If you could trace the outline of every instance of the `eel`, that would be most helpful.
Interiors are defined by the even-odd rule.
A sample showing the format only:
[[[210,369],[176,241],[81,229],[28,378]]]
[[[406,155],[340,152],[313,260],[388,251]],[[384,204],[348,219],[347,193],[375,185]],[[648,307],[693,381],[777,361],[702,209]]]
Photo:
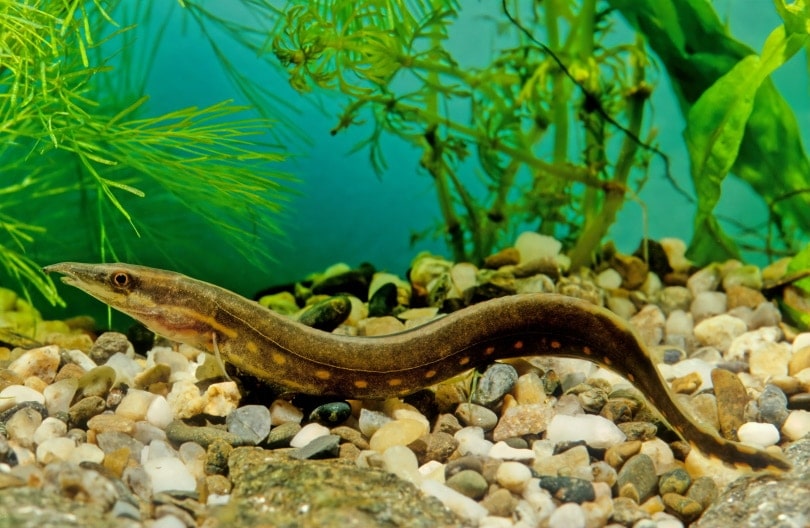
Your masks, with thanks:
[[[122,263],[92,264],[66,262],[45,267],[43,271],[63,274],[62,281],[83,291],[140,322],[158,335],[217,354],[242,372],[285,390],[306,394],[363,399],[399,397],[433,385],[475,367],[500,359],[544,355],[570,357],[587,360],[616,372],[636,386],[670,426],[685,442],[706,455],[743,470],[779,472],[791,469],[789,462],[778,454],[722,438],[690,417],[676,400],[654,364],[649,351],[626,322],[608,310],[581,299],[549,293],[511,295],[479,303],[417,327],[395,334],[373,337],[335,335],[302,325],[224,288],[173,272]]]

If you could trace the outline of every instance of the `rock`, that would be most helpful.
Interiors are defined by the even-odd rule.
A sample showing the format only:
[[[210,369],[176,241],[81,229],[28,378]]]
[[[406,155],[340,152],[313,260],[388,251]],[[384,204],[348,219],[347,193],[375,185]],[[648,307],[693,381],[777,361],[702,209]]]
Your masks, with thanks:
[[[276,293],[265,295],[261,295],[258,300],[259,304],[274,311],[275,312],[284,315],[292,315],[298,312],[299,308],[294,295],[288,291],[282,291]]]
[[[788,364],[788,373],[791,375],[795,375],[805,369],[810,367],[810,346],[806,346],[796,350],[795,347]]]
[[[687,288],[680,286],[667,286],[660,291],[657,297],[658,305],[666,315],[678,310],[686,312],[690,312],[690,307],[693,301],[692,295]]]
[[[180,420],[175,420],[168,425],[166,429],[166,434],[169,440],[176,443],[193,442],[197,443],[206,448],[215,441],[221,441],[233,445],[239,445],[240,440],[237,436],[218,428],[210,426],[201,426],[199,427],[188,425]]]
[[[692,499],[676,493],[662,493],[662,499],[668,511],[687,523],[694,521],[701,513],[703,509],[700,503]]]
[[[424,435],[407,446],[416,454],[419,462],[423,464],[429,461],[433,460],[445,463],[458,447],[459,443],[453,436],[448,433],[442,432],[437,432]]]
[[[507,409],[501,417],[492,434],[494,442],[500,441],[509,438],[522,436],[526,434],[538,434],[546,430],[548,423],[554,413],[553,408],[548,404],[532,404],[528,405],[520,405]]]
[[[680,494],[683,495],[688,490],[692,483],[689,474],[682,468],[676,468],[663,473],[658,480],[658,490],[661,495],[668,493]]]
[[[345,295],[338,295],[316,303],[308,307],[299,315],[298,320],[301,324],[328,332],[331,332],[347,319],[351,311],[352,307],[349,297]],[[394,286],[394,299],[396,296],[396,290]]]
[[[533,450],[525,448],[514,448],[510,446],[504,441],[500,441],[493,445],[487,455],[491,458],[502,460],[511,460],[530,461],[534,459],[536,455]]]
[[[60,360],[59,347],[55,345],[44,346],[26,351],[8,365],[8,370],[14,373],[23,380],[33,376],[38,378],[46,383],[51,383],[54,379],[56,375]]]
[[[477,524],[490,513],[484,506],[443,484],[426,478],[420,485],[420,489],[426,494],[438,499],[447,509],[468,522]],[[415,519],[408,519],[408,523],[412,523]]]
[[[371,438],[382,426],[391,421],[391,418],[379,411],[375,411],[364,408],[362,408],[358,420],[358,427],[362,434],[368,438]]]
[[[789,412],[787,407],[788,401],[784,392],[774,385],[767,384],[757,400],[757,405],[759,409],[759,418],[763,421],[772,424],[778,428],[781,428],[788,416]]]
[[[639,312],[630,319],[630,323],[636,330],[643,342],[648,346],[655,346],[661,343],[664,333],[664,327],[666,320],[664,314],[660,308],[656,305],[648,304],[642,308]]]
[[[21,385],[9,385],[0,392],[0,411],[4,411],[24,402],[35,402],[39,404],[44,404],[45,400],[43,394],[31,388]]]
[[[726,314],[722,314],[705,318],[694,327],[694,334],[701,345],[714,347],[721,351],[725,351],[729,349],[732,341],[737,337],[745,333],[747,329],[744,322],[737,318]]]
[[[587,448],[583,445],[577,446],[555,455],[549,456],[538,449],[539,442],[535,442],[532,449],[537,453],[537,457],[532,465],[532,469],[539,475],[550,476],[557,476],[560,469],[562,468],[571,474],[579,474],[578,472],[590,471],[590,456]]]
[[[687,493],[688,497],[698,502],[704,510],[710,506],[717,498],[719,491],[714,479],[705,476],[694,480]]]
[[[744,422],[744,415],[745,407],[748,402],[748,396],[745,388],[737,375],[723,369],[714,369],[711,375],[717,402],[717,409],[721,435],[726,439],[737,440],[737,431]]]
[[[753,350],[766,347],[779,341],[782,337],[782,333],[780,329],[775,327],[765,327],[745,333],[733,340],[727,352],[724,356],[726,360],[747,360],[750,356]]]
[[[615,290],[621,287],[622,281],[622,277],[619,272],[612,268],[608,268],[599,273],[596,278],[596,284],[601,288],[608,290]]]
[[[654,438],[657,433],[657,428],[655,424],[648,422],[642,422],[635,421],[616,424],[625,436],[627,441],[638,440],[645,441]]]
[[[128,340],[126,335],[116,332],[103,332],[95,341],[88,354],[91,359],[98,364],[103,364],[116,353],[120,353],[131,358],[134,354],[134,347]]]
[[[798,440],[802,438],[810,432],[810,412],[802,410],[794,410],[790,412],[781,429],[782,434],[788,439],[792,441]]]
[[[105,397],[115,382],[116,376],[115,370],[109,366],[105,365],[93,368],[79,379],[79,391],[83,397],[90,397],[92,396]]]
[[[738,286],[745,287],[757,291],[762,290],[763,284],[761,270],[756,265],[744,265],[728,271],[723,278],[722,282],[723,288],[727,293],[730,288]]]
[[[458,472],[446,480],[445,484],[450,488],[474,500],[479,500],[484,497],[488,489],[489,485],[482,475],[476,471],[467,469]]]
[[[275,449],[290,446],[290,443],[302,428],[297,422],[285,422],[272,428],[264,444],[268,449]]]
[[[67,378],[53,383],[47,386],[43,391],[43,395],[49,415],[54,415],[58,413],[66,413],[75,395],[78,388],[78,379],[74,378]]]
[[[592,483],[586,480],[578,478],[565,477],[541,476],[539,479],[539,486],[544,489],[548,490],[554,497],[562,502],[574,502],[580,504],[587,501],[593,501],[595,498],[595,492]]]
[[[529,481],[532,477],[531,470],[525,465],[519,462],[508,461],[500,464],[496,471],[495,478],[496,482],[504,488],[516,493],[521,493]]]
[[[580,440],[584,441],[593,448],[606,449],[625,440],[625,436],[615,424],[600,416],[592,415],[568,416],[556,414],[549,424],[546,433],[546,438],[553,443],[571,442]]]
[[[614,522],[626,526],[633,526],[636,528],[647,528],[647,526],[642,524],[646,518],[647,520],[651,515],[644,510],[632,499],[624,497],[617,497],[613,499],[613,513],[610,518]],[[655,523],[654,527],[658,527]]]
[[[718,264],[711,264],[693,273],[687,280],[686,286],[694,297],[704,292],[711,292],[717,290],[721,282],[721,272]]]
[[[369,317],[375,318],[392,315],[394,310],[398,305],[398,288],[396,284],[392,282],[388,282],[379,286],[369,298]],[[373,281],[370,290],[374,287]]]
[[[487,496],[479,503],[486,508],[490,515],[502,517],[507,517],[514,511],[517,504],[517,500],[510,491],[500,488]]]
[[[300,448],[305,446],[317,438],[331,434],[328,428],[318,423],[309,423],[300,429],[290,442],[290,446],[296,448]]]
[[[727,296],[727,305],[729,310],[739,307],[747,307],[753,310],[762,303],[767,301],[761,291],[740,285],[735,285],[725,289]]]
[[[480,405],[466,403],[462,403],[456,408],[455,415],[461,423],[467,426],[475,426],[480,427],[485,431],[489,431],[493,429],[498,422],[498,417],[494,412]]]
[[[478,427],[468,426],[457,432],[454,437],[458,442],[458,453],[462,455],[469,455],[486,456],[491,449],[494,443],[484,439],[483,430]]]
[[[197,482],[180,459],[171,457],[164,457],[146,461],[143,465],[143,469],[151,479],[153,493],[159,493],[165,491],[195,491]]]
[[[247,405],[238,408],[228,415],[226,419],[226,424],[228,431],[239,438],[242,445],[257,445],[266,439],[271,429],[270,416],[270,412],[267,407],[260,405]]]
[[[337,434],[341,439],[351,443],[362,450],[369,450],[368,440],[357,430],[351,427],[345,426],[339,426],[331,429],[331,434]]]
[[[302,411],[286,400],[274,400],[271,404],[270,408],[271,422],[271,426],[277,426],[289,422],[300,423],[303,418],[303,415]]]
[[[639,504],[645,501],[656,492],[658,481],[655,466],[652,459],[647,455],[641,453],[630,458],[622,467],[618,473],[617,480],[617,484],[619,491],[619,496],[630,498]]]
[[[551,264],[563,270],[567,269],[567,260],[560,252],[563,244],[551,237],[532,232],[523,232],[518,236],[514,246],[520,255],[520,265],[525,265],[529,263],[537,261]]]
[[[393,334],[401,332],[405,330],[405,325],[398,319],[392,316],[383,316],[362,320],[358,325],[358,334],[364,336],[376,336]]]
[[[43,416],[37,411],[29,407],[24,407],[15,412],[5,423],[5,433],[9,440],[16,441],[20,446],[31,449],[34,444],[33,440],[35,433],[43,422]]]
[[[708,291],[697,294],[692,301],[688,311],[691,312],[696,323],[713,316],[723,314],[727,309],[727,299],[724,293],[712,291]]]
[[[101,433],[106,432],[120,432],[126,434],[133,434],[135,422],[125,417],[110,413],[98,414],[87,420],[87,425],[88,429]]]
[[[518,379],[518,375],[514,367],[508,364],[502,363],[492,363],[485,371],[478,381],[476,390],[472,396],[472,402],[486,407],[490,407],[494,405],[502,399],[504,395],[511,391]]]
[[[389,421],[381,426],[371,437],[369,443],[371,449],[380,453],[394,445],[407,445],[411,443],[427,432],[427,427],[420,421],[409,419]]]
[[[301,460],[314,459],[333,458],[338,456],[340,440],[339,435],[327,434],[328,435],[316,437],[304,446],[294,450],[290,454],[291,457]]]
[[[489,256],[484,259],[484,268],[497,269],[506,266],[510,266],[517,265],[520,260],[520,252],[515,247],[509,247]]]
[[[779,431],[775,425],[769,423],[747,422],[739,427],[737,434],[739,441],[751,445],[763,448],[779,443],[780,437]]]
[[[788,374],[788,363],[791,357],[791,351],[790,346],[786,343],[768,343],[763,346],[750,351],[749,366],[751,374],[763,378],[767,378],[777,376],[783,376]]]

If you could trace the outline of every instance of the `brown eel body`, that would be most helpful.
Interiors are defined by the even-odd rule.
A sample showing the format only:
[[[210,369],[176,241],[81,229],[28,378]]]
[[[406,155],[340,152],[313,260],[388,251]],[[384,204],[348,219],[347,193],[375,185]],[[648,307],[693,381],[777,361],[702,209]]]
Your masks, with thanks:
[[[447,379],[473,368],[499,359],[543,355],[563,356],[588,360],[620,374],[637,387],[677,433],[702,453],[741,468],[777,471],[790,469],[789,463],[776,454],[721,438],[695,421],[678,404],[651,359],[650,353],[624,321],[610,311],[582,300],[555,294],[522,294],[482,302],[405,332],[379,337],[356,337],[336,335],[304,326],[225,289],[177,273],[127,264],[97,264],[61,263],[46,267],[44,271],[64,274],[63,280],[139,321],[161,336],[213,352],[245,373],[293,392],[354,398],[382,398],[405,395]]]

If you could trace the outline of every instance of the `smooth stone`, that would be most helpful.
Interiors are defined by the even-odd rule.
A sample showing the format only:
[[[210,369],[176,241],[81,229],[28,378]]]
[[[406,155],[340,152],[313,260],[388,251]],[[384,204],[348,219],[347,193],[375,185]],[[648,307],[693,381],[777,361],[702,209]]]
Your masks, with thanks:
[[[548,520],[548,528],[585,528],[587,525],[587,516],[584,510],[579,504],[569,502],[560,506],[554,510]]]
[[[46,417],[35,430],[32,436],[33,442],[38,445],[49,439],[65,436],[67,432],[67,425],[65,422],[54,417]]]
[[[788,372],[790,375],[794,375],[807,368],[810,368],[810,346],[806,346],[795,351],[795,347],[788,364]]]
[[[331,428],[331,434],[335,434],[341,437],[341,439],[354,445],[361,450],[368,450],[369,448],[368,441],[361,432],[354,428],[343,425]]]
[[[657,427],[654,423],[633,421],[634,422],[626,422],[617,424],[618,428],[623,432],[627,441],[637,440],[644,441],[649,440],[655,437],[657,433]]]
[[[153,492],[155,494],[166,491],[194,491],[196,488],[196,480],[179,458],[169,457],[150,459],[143,464],[143,468],[151,480]]]
[[[659,364],[658,367],[665,379],[671,379],[685,376],[695,372],[700,376],[702,383],[696,390],[697,393],[701,393],[712,388],[711,377],[711,372],[716,366],[701,359],[694,358],[690,358],[672,365],[664,364]]]
[[[489,487],[489,485],[485,478],[478,472],[473,470],[467,469],[458,472],[447,479],[445,483],[448,487],[474,500],[479,500],[484,497]]]
[[[134,430],[135,422],[128,418],[110,413],[103,413],[92,417],[87,422],[87,428],[98,433],[109,432],[119,432],[131,435]]]
[[[534,261],[542,261],[555,262],[560,254],[563,244],[552,237],[528,231],[526,231],[517,236],[514,246],[520,255],[520,264],[523,264]]]
[[[721,436],[733,440],[737,440],[737,431],[744,422],[744,416],[745,408],[748,402],[748,395],[745,387],[737,375],[724,369],[713,369],[711,376],[717,403],[717,410]]]
[[[276,449],[278,448],[289,447],[292,440],[302,428],[300,424],[296,422],[285,422],[272,428],[263,445],[269,449]]]
[[[727,296],[727,302],[729,310],[739,307],[745,307],[754,309],[766,300],[765,296],[758,290],[742,285],[733,285],[725,289]]]
[[[715,291],[721,283],[722,278],[720,269],[717,264],[711,264],[693,273],[687,280],[686,286],[693,295],[696,296],[703,292]]]
[[[149,367],[134,376],[133,381],[135,387],[147,389],[151,386],[158,384],[165,384],[169,383],[171,375],[171,367],[168,365],[160,363]]]
[[[645,454],[640,453],[629,458],[619,471],[617,477],[617,484],[619,492],[619,496],[630,498],[638,503],[642,503],[652,496],[656,491],[658,482],[656,470],[655,466],[651,457]]]
[[[625,440],[625,435],[614,423],[600,416],[594,415],[586,415],[572,416],[556,415],[550,422],[546,431],[546,438],[553,443],[559,443],[579,441],[583,441],[593,448],[606,449]]]
[[[762,289],[763,283],[762,274],[760,268],[754,265],[744,265],[728,271],[725,275],[722,280],[723,289],[727,291],[736,286],[741,286],[758,291]]]
[[[728,350],[733,340],[746,332],[747,328],[744,322],[738,318],[725,314],[720,314],[703,319],[695,325],[694,334],[702,346],[712,346],[723,352]]]
[[[629,320],[638,313],[636,306],[631,299],[625,297],[613,296],[607,298],[606,307],[623,319]]]
[[[91,369],[79,379],[79,389],[82,396],[86,398],[92,396],[105,397],[114,384],[116,377],[116,372],[111,366],[103,365]]]
[[[510,266],[517,265],[520,260],[520,252],[514,247],[507,247],[485,258],[483,263],[485,268],[496,269],[506,266]]]
[[[69,408],[78,388],[78,379],[74,378],[67,378],[55,382],[47,386],[43,391],[43,395],[47,409],[50,415],[68,412]]]
[[[275,400],[270,404],[271,426],[277,426],[289,422],[300,423],[303,419],[303,412],[287,400]]]
[[[136,421],[145,419],[150,405],[157,396],[147,391],[135,389],[129,389],[115,410],[115,414]]]
[[[658,304],[665,314],[669,314],[677,310],[688,312],[690,311],[690,306],[693,301],[693,297],[687,288],[680,286],[667,286],[660,291],[657,296]]]
[[[635,528],[658,528],[656,523],[644,525],[645,520],[649,520],[650,514],[641,508],[635,500],[625,497],[617,497],[613,499],[613,513],[610,518],[613,522],[623,526],[632,526]]]
[[[477,502],[445,485],[433,480],[425,479],[420,483],[419,487],[424,493],[438,499],[445,507],[468,522],[477,524],[489,513],[487,509]]]
[[[538,404],[520,405],[511,407],[504,412],[492,432],[493,440],[497,442],[503,440],[510,438],[523,436],[527,434],[539,434],[546,430],[551,419],[555,412],[552,406],[547,403]]]
[[[307,326],[328,332],[331,332],[347,319],[352,309],[351,302],[348,296],[342,295],[338,295],[316,303],[306,308],[298,317],[298,322]]]
[[[24,380],[30,377],[36,377],[47,383],[54,381],[60,361],[59,347],[55,345],[44,346],[26,351],[8,365],[7,369],[14,373]]]
[[[714,479],[708,476],[696,478],[687,491],[686,496],[698,502],[704,510],[709,507],[716,500],[719,493],[718,487]]]
[[[175,418],[175,417],[167,400],[162,396],[156,396],[149,405],[145,418],[148,423],[154,426],[162,429],[168,426]]]
[[[648,304],[641,309],[638,313],[631,317],[629,322],[636,330],[642,341],[648,346],[656,346],[661,343],[664,335],[664,330],[666,319],[662,310],[657,305]]]
[[[767,384],[757,400],[757,405],[759,409],[759,417],[762,421],[773,424],[780,429],[789,415],[788,404],[788,400],[784,392],[774,385]]]
[[[503,441],[499,441],[493,445],[488,454],[489,457],[501,460],[506,460],[529,461],[534,460],[535,456],[535,452],[531,449],[523,448],[516,448],[512,447],[507,443]]]
[[[468,426],[457,432],[454,437],[458,443],[458,452],[462,455],[470,455],[485,456],[489,453],[494,443],[484,439],[484,432],[480,427]]]
[[[476,389],[471,398],[473,403],[486,407],[490,407],[494,405],[513,389],[518,379],[518,374],[515,368],[511,365],[504,363],[492,363],[485,371],[478,380]]]
[[[542,404],[546,404],[550,400],[545,390],[545,384],[538,374],[534,372],[530,372],[519,377],[513,389],[512,393],[519,405]]]
[[[658,492],[662,495],[666,493],[674,493],[683,495],[689,488],[692,482],[688,473],[682,468],[676,468],[663,473],[658,480]]]
[[[544,489],[548,490],[554,497],[562,502],[570,502],[581,503],[595,500],[595,491],[592,483],[585,479],[560,476],[541,476],[539,479],[539,486]]]
[[[549,457],[546,453],[539,452],[531,468],[539,475],[550,476],[557,476],[561,468],[567,471],[574,473],[580,471],[590,471],[590,455],[586,446],[580,445]],[[540,451],[537,441],[532,448],[536,452]]]
[[[290,442],[290,446],[294,448],[302,448],[318,437],[326,436],[331,434],[328,428],[318,423],[309,423],[301,428],[301,429]]]
[[[751,350],[749,358],[749,366],[751,374],[765,379],[777,376],[783,376],[788,374],[788,364],[792,354],[790,345],[786,343],[768,343],[761,347]]]
[[[746,361],[753,351],[770,345],[779,342],[782,338],[782,331],[777,327],[763,327],[745,333],[733,340],[728,350],[724,355],[725,360],[741,360]]]
[[[659,475],[672,468],[676,465],[673,451],[669,444],[658,438],[653,439],[643,442],[639,453],[649,456],[653,463],[655,470],[655,475]]]
[[[187,424],[181,420],[173,420],[167,427],[165,432],[169,440],[176,443],[195,442],[205,447],[216,441],[222,441],[232,445],[239,445],[240,439],[236,436],[224,430],[211,426],[192,426]]]
[[[727,310],[727,299],[725,293],[713,291],[708,291],[699,293],[695,295],[689,307],[689,311],[692,315],[696,323],[701,322],[705,319],[725,313]]]
[[[9,385],[0,392],[0,412],[11,408],[21,403],[29,401],[44,404],[45,400],[43,394],[31,388],[21,385]]]
[[[605,461],[614,468],[619,468],[631,457],[639,453],[642,446],[642,442],[638,440],[631,440],[618,444],[607,449],[605,453]]]
[[[782,315],[778,307],[771,303],[766,301],[761,303],[754,309],[749,322],[748,327],[753,330],[763,327],[777,327],[782,321]]]
[[[69,459],[76,446],[75,442],[71,439],[66,437],[59,437],[47,440],[37,446],[36,451],[36,461],[42,464],[50,464],[59,461],[65,461]]]
[[[498,417],[494,412],[483,406],[469,403],[462,403],[456,408],[455,415],[464,426],[475,426],[480,427],[485,431],[490,431],[498,424]]]
[[[398,305],[398,288],[397,284],[393,282],[389,282],[380,285],[375,289],[373,280],[369,291],[373,291],[369,299],[368,307],[369,313],[369,317],[373,318],[391,315],[394,310]],[[375,274],[375,277],[380,274]]]
[[[370,448],[378,453],[382,453],[391,446],[398,445],[407,445],[413,442],[428,431],[425,425],[420,421],[408,419],[390,421],[384,424],[371,436],[369,443]]]
[[[5,433],[9,440],[13,440],[23,447],[28,448],[32,448],[34,444],[33,439],[35,433],[43,422],[43,416],[33,408],[21,408],[10,417],[5,423]]]
[[[495,480],[504,488],[516,493],[521,493],[529,481],[532,477],[532,473],[529,467],[519,462],[507,461],[500,464],[497,469],[495,475]]]
[[[688,497],[675,493],[662,493],[662,499],[668,512],[673,514],[686,523],[690,523],[701,515],[703,508],[700,503]]]
[[[683,310],[675,310],[670,312],[667,318],[664,329],[667,336],[674,335],[690,336],[693,332],[694,326],[694,321],[691,314]]]
[[[608,290],[615,290],[621,287],[622,281],[622,277],[619,272],[612,268],[608,268],[598,274],[596,278],[596,284],[601,288]]]
[[[802,410],[792,410],[789,414],[781,428],[782,434],[788,439],[792,441],[798,440],[810,433],[810,412]]]
[[[502,488],[500,488],[486,496],[480,503],[480,504],[486,508],[490,515],[502,517],[507,517],[514,511],[517,504],[517,500],[510,491]]]
[[[328,435],[316,437],[304,446],[296,449],[290,453],[291,457],[301,460],[314,459],[334,458],[338,456],[340,442],[341,438],[337,435],[327,434]]]
[[[737,431],[737,435],[740,442],[756,446],[762,448],[777,444],[780,439],[780,433],[776,426],[770,423],[746,422],[741,425]]]
[[[115,353],[106,362],[104,366],[112,368],[116,374],[114,385],[118,385],[135,386],[134,380],[137,375],[143,372],[144,368],[135,358],[121,353]]]
[[[67,461],[77,465],[84,463],[97,464],[101,464],[104,460],[105,454],[97,445],[86,443],[82,443],[75,447],[71,452],[67,460]]]
[[[368,438],[370,438],[384,425],[392,421],[391,418],[381,411],[376,411],[362,408],[358,418],[358,427],[362,434]]]
[[[226,417],[226,426],[228,431],[241,439],[243,445],[257,445],[266,439],[271,430],[270,415],[270,411],[266,406],[260,405],[245,405],[237,409]]]

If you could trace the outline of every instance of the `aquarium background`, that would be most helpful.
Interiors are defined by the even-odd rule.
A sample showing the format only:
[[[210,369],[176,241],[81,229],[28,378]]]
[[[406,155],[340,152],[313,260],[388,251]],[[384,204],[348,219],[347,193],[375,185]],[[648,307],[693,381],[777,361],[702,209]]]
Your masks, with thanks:
[[[254,265],[214,235],[204,232],[186,233],[171,259],[145,245],[139,249],[138,263],[182,270],[248,295],[267,286],[294,281],[339,261],[353,266],[367,261],[381,269],[404,275],[416,252],[427,251],[450,257],[450,253],[441,237],[427,237],[412,241],[414,234],[430,232],[441,224],[431,177],[418,166],[420,151],[389,136],[383,139],[388,168],[381,176],[374,173],[366,149],[351,153],[353,147],[369,133],[360,125],[331,136],[330,132],[345,101],[339,96],[317,94],[305,97],[291,88],[283,71],[268,69],[267,64],[223,36],[220,50],[243,72],[270,88],[280,101],[278,111],[289,118],[300,130],[286,130],[282,121],[266,140],[281,144],[290,157],[278,166],[296,179],[281,224],[286,237],[268,237],[260,243],[273,257]],[[164,2],[154,5],[153,26],[137,27],[137,42],[150,47],[162,27],[162,35],[145,82],[148,112],[156,115],[192,105],[206,106],[226,100],[248,105],[222,69],[221,63],[197,25],[189,22],[178,2]],[[695,207],[663,180],[663,164],[656,158],[651,161],[650,176],[639,197],[646,206],[646,218],[639,204],[628,199],[609,235],[621,251],[634,252],[643,236],[691,239]],[[491,20],[501,18],[500,2],[464,0],[458,22],[453,25],[451,47],[457,59],[473,66],[485,65],[499,37]],[[688,157],[682,137],[684,122],[664,73],[656,74],[651,113],[646,116],[658,125],[657,146],[671,157],[673,175],[684,189],[691,190]],[[731,35],[758,51],[769,33],[781,22],[770,1],[761,0],[728,0],[713,2],[718,13],[728,24]],[[799,120],[804,146],[810,145],[810,95],[805,51],[776,72],[772,78]],[[718,214],[744,221],[747,225],[765,225],[766,210],[749,187],[730,177],[724,183]],[[248,15],[240,10],[239,1],[207,2],[235,20]],[[75,306],[92,307],[92,302],[70,294]],[[471,170],[462,176],[473,183],[480,177]],[[764,264],[762,255],[746,254],[746,258]],[[65,259],[82,258],[65,247]],[[150,212],[172,218],[172,211]]]

